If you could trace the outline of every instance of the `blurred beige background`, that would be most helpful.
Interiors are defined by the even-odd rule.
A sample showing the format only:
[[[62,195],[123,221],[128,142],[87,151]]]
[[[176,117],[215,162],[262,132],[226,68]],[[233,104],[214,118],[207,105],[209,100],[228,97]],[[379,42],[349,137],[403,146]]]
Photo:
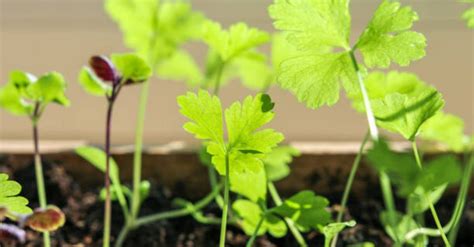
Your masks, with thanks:
[[[20,69],[37,74],[53,70],[62,72],[70,83],[68,93],[73,105],[67,109],[55,106],[49,107],[40,123],[41,139],[80,139],[102,144],[104,129],[105,100],[85,94],[79,87],[76,80],[78,71],[91,55],[127,51],[123,45],[120,31],[103,10],[103,2],[98,0],[0,0],[1,15],[0,32],[0,84],[6,83],[9,70]],[[433,84],[443,93],[447,103],[445,110],[464,117],[468,131],[473,132],[474,110],[474,31],[466,28],[459,15],[468,7],[453,0],[406,0],[402,3],[410,4],[419,14],[421,20],[415,24],[415,29],[424,33],[428,40],[427,57],[404,70],[416,72],[422,79]],[[354,112],[342,95],[342,101],[332,108],[324,107],[315,111],[307,109],[290,94],[278,88],[272,88],[271,93],[275,101],[277,114],[272,126],[285,134],[290,141],[325,141],[360,140],[367,128],[365,117]],[[168,142],[174,140],[193,140],[181,127],[185,119],[179,115],[175,98],[186,91],[185,83],[154,80],[152,84],[146,126],[146,142],[150,144]],[[266,10],[271,0],[194,0],[193,7],[226,25],[243,20],[251,25],[270,31],[274,30]],[[135,120],[140,86],[126,89],[120,96],[114,113],[113,132],[113,142],[117,144],[133,143],[134,137]],[[0,117],[0,139],[28,139],[31,135],[29,119],[10,116],[2,111]],[[351,4],[353,24],[353,37],[358,36],[370,17],[378,2],[374,0],[353,0]],[[237,81],[221,90],[226,104],[239,99],[252,92],[244,88]],[[204,52],[197,46],[191,48],[199,61]]]

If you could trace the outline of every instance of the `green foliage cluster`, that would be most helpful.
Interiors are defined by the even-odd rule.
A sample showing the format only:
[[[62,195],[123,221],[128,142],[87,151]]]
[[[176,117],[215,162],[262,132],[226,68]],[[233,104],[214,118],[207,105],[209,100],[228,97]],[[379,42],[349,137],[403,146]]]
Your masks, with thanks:
[[[250,237],[247,246],[251,247],[257,237],[266,234],[279,238],[291,233],[300,246],[307,246],[302,233],[317,231],[325,236],[325,246],[336,245],[339,232],[356,225],[356,220],[342,221],[352,183],[362,156],[379,174],[385,208],[380,214],[380,221],[396,246],[410,245],[421,246],[426,244],[429,236],[441,236],[446,246],[454,245],[459,222],[462,215],[474,163],[474,137],[465,135],[463,119],[443,111],[444,103],[441,92],[412,73],[386,70],[394,66],[405,67],[425,56],[426,40],[424,35],[412,29],[419,17],[414,10],[396,0],[382,0],[358,38],[351,44],[351,17],[349,0],[273,0],[268,12],[278,33],[270,34],[241,22],[225,27],[193,9],[188,1],[128,0],[105,0],[106,11],[123,31],[125,44],[135,52],[92,57],[79,73],[78,82],[88,94],[107,98],[105,151],[95,147],[85,146],[76,149],[76,153],[105,174],[105,188],[100,192],[105,205],[103,246],[108,247],[111,241],[111,200],[121,205],[125,223],[114,244],[121,247],[130,231],[152,222],[189,215],[202,224],[221,224],[220,247],[225,246],[227,223],[239,227]],[[292,93],[310,109],[337,104],[342,89],[355,110],[367,115],[372,147],[366,152],[367,137],[362,143],[347,182],[336,220],[332,218],[329,199],[308,190],[304,190],[282,200],[273,184],[291,175],[290,162],[301,153],[291,146],[283,145],[284,135],[268,126],[275,116],[275,104],[267,92],[275,83]],[[203,143],[198,157],[208,169],[212,191],[205,197],[194,203],[181,199],[175,199],[176,209],[144,216],[139,215],[141,205],[149,194],[150,182],[141,179],[142,136],[147,103],[149,78],[154,75],[162,79],[182,81],[196,90],[177,97],[181,114],[188,119],[182,128]],[[45,231],[54,230],[65,222],[43,221],[63,214],[57,207],[46,206],[36,125],[46,106],[52,102],[66,106],[70,103],[65,94],[66,82],[58,72],[50,72],[38,78],[28,73],[13,70],[6,85],[0,88],[0,107],[16,115],[28,116],[33,120],[35,147],[35,165],[42,208],[34,211],[27,207],[28,201],[19,195],[22,186],[0,173],[0,218],[8,217],[13,219],[20,214],[32,214],[26,224],[33,228],[43,224],[49,227]],[[121,183],[119,169],[110,152],[112,117],[113,106],[122,88],[132,84],[143,84],[137,127],[136,147],[133,170],[133,188]],[[449,187],[460,183],[459,195],[450,221],[442,226],[434,206]],[[223,107],[219,92],[221,87],[236,79],[257,93]],[[412,144],[413,154],[395,152],[378,132],[378,127],[400,135]],[[421,157],[416,142],[424,144],[434,143],[453,153],[431,158]],[[189,43],[198,43],[206,48],[206,61],[196,61],[187,48]],[[214,201],[222,211],[222,219],[206,215],[203,209]],[[395,207],[392,184],[398,197],[407,200],[405,213]],[[438,228],[428,228],[422,218],[430,212]],[[472,28],[474,15],[471,8],[462,16]],[[271,44],[270,56],[260,50],[264,44]],[[460,160],[455,154],[463,153],[471,159]],[[50,246],[49,235],[45,234],[44,246]],[[370,246],[369,242],[354,246]],[[0,223],[0,233],[5,227]]]

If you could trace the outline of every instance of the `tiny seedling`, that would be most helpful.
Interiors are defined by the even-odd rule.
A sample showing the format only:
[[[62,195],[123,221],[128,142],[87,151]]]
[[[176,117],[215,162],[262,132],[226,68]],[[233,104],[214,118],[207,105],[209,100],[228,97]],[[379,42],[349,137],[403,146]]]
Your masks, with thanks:
[[[0,222],[3,222],[7,217],[10,221],[18,223],[18,226],[10,223],[0,223],[0,243],[8,244],[16,242],[23,244],[26,239],[26,233],[23,227],[28,227],[39,232],[49,232],[54,231],[63,226],[65,222],[65,217],[62,211],[58,208],[54,206],[48,206],[44,208],[40,208],[33,210],[27,206],[29,201],[25,198],[19,195],[22,189],[20,184],[15,181],[9,179],[8,175],[0,172],[0,186],[2,189],[0,192]]]
[[[38,78],[31,74],[21,71],[14,71],[10,73],[8,82],[4,87],[0,88],[0,107],[13,114],[16,115],[29,117],[32,123],[33,129],[34,155],[35,171],[37,186],[39,202],[41,208],[46,208],[47,204],[47,200],[44,182],[43,170],[39,148],[39,138],[38,127],[39,121],[47,105],[54,103],[67,107],[70,103],[64,93],[67,84],[62,75],[56,72],[46,73]],[[50,237],[48,232],[43,233],[44,242],[44,246],[50,247]]]
[[[107,101],[106,126],[105,147],[105,167],[104,171],[105,175],[105,205],[103,246],[106,247],[110,245],[111,217],[111,201],[110,180],[111,176],[110,167],[110,155],[111,134],[113,106],[121,90],[125,86],[140,83],[147,81],[151,74],[151,70],[144,60],[138,56],[133,54],[113,54],[110,60],[104,56],[93,56],[89,61],[89,67],[85,67],[80,71],[79,80],[85,91],[93,95],[105,97]],[[115,169],[114,175],[118,174],[118,170]],[[123,202],[120,204],[123,206]]]

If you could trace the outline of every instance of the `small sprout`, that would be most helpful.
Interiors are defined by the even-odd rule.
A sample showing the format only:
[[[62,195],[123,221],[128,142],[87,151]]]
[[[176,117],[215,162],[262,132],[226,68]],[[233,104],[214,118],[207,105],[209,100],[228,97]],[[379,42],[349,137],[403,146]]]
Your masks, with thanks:
[[[7,245],[12,244],[17,242],[22,243],[24,243],[26,238],[26,234],[25,230],[22,229],[15,225],[9,224],[0,223],[0,243],[3,243]]]
[[[54,231],[63,226],[65,222],[65,215],[60,209],[55,206],[49,206],[45,209],[37,209],[30,215],[25,219],[25,225],[28,226],[34,230],[41,232],[49,232]]]

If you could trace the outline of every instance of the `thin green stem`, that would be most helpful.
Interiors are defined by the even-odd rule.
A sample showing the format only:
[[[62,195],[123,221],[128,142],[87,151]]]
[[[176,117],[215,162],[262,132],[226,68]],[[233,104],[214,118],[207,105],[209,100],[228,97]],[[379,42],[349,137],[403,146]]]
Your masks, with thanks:
[[[216,95],[218,95],[220,87],[222,75],[225,65],[225,64],[223,61],[222,64],[219,66],[216,77],[215,85],[213,94]]]
[[[208,172],[211,188],[215,188],[216,187],[218,183],[217,178],[217,174],[215,168],[212,166],[208,166]],[[223,199],[220,193],[215,197],[215,200],[219,207],[222,209],[223,205]]]
[[[246,247],[252,247],[255,240],[258,234],[258,232],[264,221],[265,217],[265,215],[262,215],[262,216],[259,221],[251,237],[248,241],[246,245]]]
[[[228,214],[229,200],[230,179],[229,176],[229,155],[230,154],[226,153],[225,162],[225,173],[224,194],[224,202],[222,214],[221,228],[220,232],[220,236],[219,247],[225,247],[226,237],[226,231]]]
[[[374,114],[371,106],[370,99],[368,94],[358,65],[357,60],[354,54],[355,47],[349,51],[349,53],[353,67],[357,75],[359,87],[360,88],[363,99],[366,115],[369,127],[369,131],[372,139],[376,143],[379,139],[379,134]],[[392,192],[390,179],[385,172],[380,172],[380,183],[382,192],[384,199],[386,209],[387,208],[389,220],[392,227],[395,227],[396,208],[394,202],[394,197]]]
[[[40,153],[39,150],[39,142],[37,122],[35,116],[35,120],[33,122],[33,129],[34,149],[34,153],[35,173],[36,177],[37,189],[39,200],[40,207],[44,209],[47,205],[47,202],[45,188],[43,171]],[[43,242],[45,247],[50,247],[51,245],[50,236],[48,232],[43,232]],[[36,108],[38,110],[38,104]]]
[[[443,231],[452,233],[451,229],[454,225],[458,224],[461,218],[466,199],[469,189],[470,182],[473,170],[474,164],[474,154],[470,160],[465,169],[463,178],[456,202],[455,208],[450,220],[443,228]],[[427,228],[420,228],[410,231],[404,236],[407,241],[412,239],[419,235],[425,235],[434,237],[441,236],[441,232],[437,229]],[[454,246],[454,242],[449,242]]]
[[[337,215],[336,222],[341,222],[345,211],[346,211],[346,207],[350,191],[361,160],[363,152],[368,141],[370,136],[369,132],[367,132],[360,146],[357,154],[352,166],[342,197],[340,206],[341,206],[340,210]],[[335,247],[337,243],[338,237],[339,234],[336,234],[332,241],[332,242],[331,246]]]
[[[141,198],[140,197],[141,172],[142,168],[142,160],[143,140],[144,126],[148,99],[149,93],[149,85],[150,83],[148,79],[142,86],[140,98],[139,109],[137,119],[136,131],[135,136],[135,147],[133,169],[133,181],[132,204],[132,210],[131,214],[132,222],[137,216],[139,211]]]
[[[428,202],[430,210],[434,220],[437,227],[446,246],[449,247],[451,246],[447,238],[436,211],[430,198],[425,193],[425,200]],[[412,141],[413,152],[418,166],[421,170],[422,169],[422,165],[421,160],[416,143],[415,141]]]
[[[296,227],[293,220],[289,218],[285,217],[284,219],[290,230],[290,231],[295,238],[299,245],[299,246],[304,247],[308,246],[303,237]],[[275,186],[274,186],[273,182],[268,182],[268,190],[276,206],[280,206],[282,203],[282,201]]]

